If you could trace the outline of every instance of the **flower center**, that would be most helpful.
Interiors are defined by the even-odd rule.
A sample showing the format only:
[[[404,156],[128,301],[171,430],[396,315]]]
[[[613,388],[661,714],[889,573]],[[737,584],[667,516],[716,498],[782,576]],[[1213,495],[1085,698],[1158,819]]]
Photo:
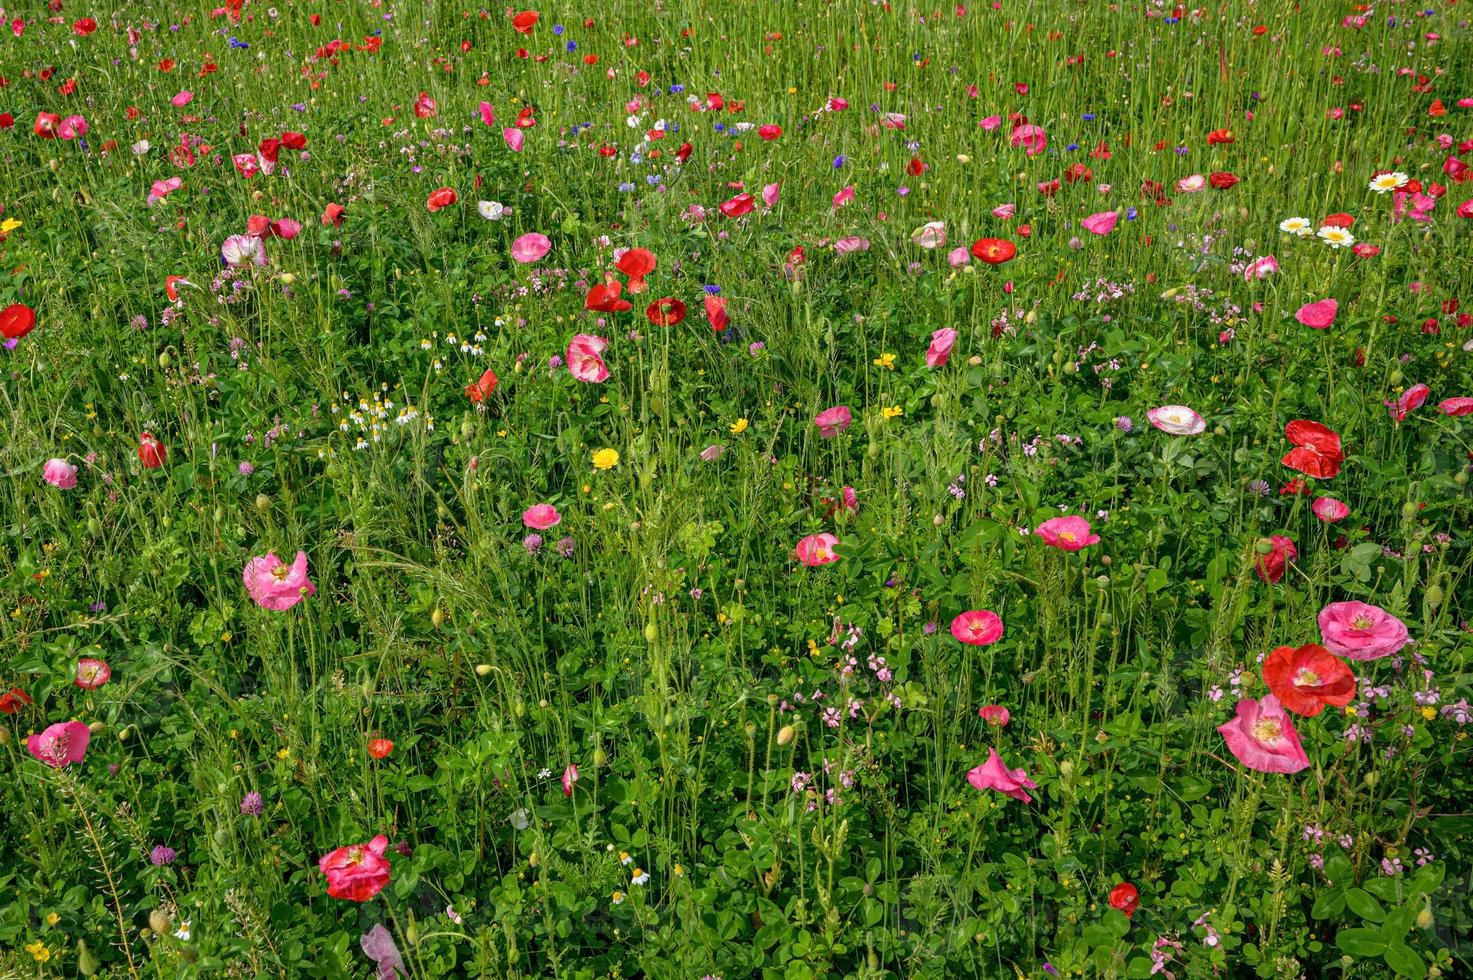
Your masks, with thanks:
[[[1358,630],[1368,630],[1372,628],[1374,624],[1368,616],[1361,615],[1354,618],[1351,623],[1352,627]]]
[[[1308,668],[1301,668],[1294,677],[1293,684],[1300,687],[1309,686],[1318,686],[1321,680],[1317,673]]]
[[[1280,740],[1282,729],[1279,722],[1270,720],[1261,720],[1253,725],[1252,732],[1254,739],[1261,743],[1272,743]]]
[[[272,575],[278,582],[284,582],[288,577],[290,573],[290,566],[282,564],[271,570]]]
[[[1066,542],[1072,543],[1076,541],[1076,536],[1073,532],[1067,531],[1062,531],[1058,533],[1058,537],[1062,540]]]

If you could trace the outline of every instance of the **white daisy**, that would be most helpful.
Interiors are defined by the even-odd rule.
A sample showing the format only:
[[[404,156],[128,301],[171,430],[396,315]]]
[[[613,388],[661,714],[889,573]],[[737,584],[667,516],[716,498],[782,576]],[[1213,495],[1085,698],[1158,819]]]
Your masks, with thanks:
[[[1319,229],[1317,236],[1332,248],[1338,248],[1351,246],[1355,244],[1355,239],[1347,229],[1333,226],[1326,226]]]
[[[1288,218],[1281,222],[1278,227],[1283,232],[1303,236],[1310,236],[1313,232],[1313,225],[1308,219],[1296,216]]]
[[[650,879],[650,875],[641,869],[636,867],[631,878],[632,884],[641,886],[646,884]]]
[[[1369,183],[1368,188],[1372,191],[1378,193],[1386,193],[1405,186],[1409,180],[1408,174],[1400,172],[1391,172],[1376,175]]]

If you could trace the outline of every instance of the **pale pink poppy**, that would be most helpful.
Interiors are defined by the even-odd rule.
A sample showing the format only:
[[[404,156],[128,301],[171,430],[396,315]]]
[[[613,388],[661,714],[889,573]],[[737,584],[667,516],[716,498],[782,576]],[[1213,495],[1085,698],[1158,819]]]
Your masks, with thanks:
[[[1437,407],[1439,412],[1447,416],[1465,416],[1473,414],[1473,397],[1454,397],[1443,400]]]
[[[835,535],[828,533],[821,533],[804,537],[798,543],[795,550],[796,556],[800,562],[806,566],[813,567],[825,565],[838,561],[839,557],[833,550],[840,542]]]
[[[570,372],[575,379],[589,383],[600,383],[607,379],[609,372],[601,356],[609,341],[599,336],[583,334],[577,334],[570,342],[566,352],[566,362]]]
[[[1015,213],[1016,208],[1014,204],[1008,203],[999,206],[993,209],[991,213],[994,217],[1005,220],[1012,218]]]
[[[1418,384],[1409,388],[1394,402],[1386,402],[1391,418],[1395,421],[1399,422],[1405,419],[1408,414],[1425,403],[1430,393],[1430,388],[1424,384]]]
[[[1179,179],[1175,185],[1178,192],[1187,193],[1193,193],[1203,190],[1207,185],[1207,180],[1201,174],[1194,174],[1187,177]]]
[[[514,152],[520,152],[524,144],[525,134],[523,130],[513,127],[508,127],[503,129],[503,137],[506,144],[509,149]]]
[[[1332,298],[1305,304],[1299,308],[1295,315],[1296,320],[1302,324],[1315,329],[1325,329],[1332,325],[1338,313],[1338,302]]]
[[[230,268],[240,268],[250,265],[263,266],[268,264],[264,242],[261,238],[251,235],[232,235],[225,240],[221,248],[221,258]]]
[[[301,602],[304,597],[315,595],[315,587],[308,578],[308,559],[304,552],[299,551],[291,565],[287,565],[273,553],[250,559],[244,567],[243,580],[251,598],[262,608],[274,611],[287,610]]]
[[[527,509],[522,516],[524,525],[529,528],[537,530],[542,530],[556,526],[561,522],[561,516],[554,505],[546,503],[538,503]]]
[[[1149,422],[1159,430],[1175,435],[1195,435],[1205,431],[1205,420],[1197,413],[1188,407],[1179,405],[1167,405],[1148,410],[1146,414]]]
[[[938,368],[946,364],[957,340],[958,334],[956,330],[948,327],[939,329],[933,332],[930,345],[925,353],[925,362],[928,368]]]
[[[1260,700],[1244,699],[1237,702],[1235,718],[1217,727],[1232,753],[1242,764],[1255,771],[1288,774],[1298,772],[1308,767],[1309,763],[1291,719],[1275,696],[1269,693]]]
[[[965,644],[983,646],[997,642],[1003,634],[1004,626],[999,616],[990,610],[970,610],[959,614],[952,621],[950,631],[957,640]]]
[[[561,781],[565,796],[571,796],[573,792],[574,784],[579,780],[580,776],[579,770],[576,764],[570,764],[566,767],[562,776]]]
[[[183,107],[187,105],[192,101],[194,96],[192,92],[187,90],[181,90],[170,100],[173,107]]]
[[[1103,236],[1109,233],[1116,225],[1120,214],[1115,211],[1107,211],[1093,214],[1083,219],[1081,223],[1084,228],[1094,234]]]
[[[546,235],[538,232],[528,232],[514,240],[511,247],[511,253],[514,260],[519,263],[526,264],[538,261],[547,254],[551,246],[550,241]]]
[[[1270,275],[1279,271],[1279,266],[1275,257],[1270,255],[1257,258],[1247,266],[1244,272],[1244,277],[1246,281],[1260,280],[1266,278]]]
[[[1078,551],[1101,540],[1099,536],[1092,533],[1091,524],[1084,518],[1073,515],[1051,518],[1039,525],[1035,532],[1047,545],[1066,551]]]
[[[1022,147],[1028,156],[1034,156],[1043,152],[1047,145],[1047,139],[1044,129],[1034,124],[1026,124],[1014,127],[1011,137],[1011,143],[1014,148]]]
[[[62,768],[69,764],[82,762],[90,739],[90,731],[86,724],[74,721],[50,725],[40,733],[30,735],[27,740],[27,749],[36,758],[52,768]]]
[[[833,438],[842,433],[852,424],[852,412],[848,407],[842,405],[829,408],[815,416],[814,423],[823,438]]]
[[[970,263],[971,257],[969,249],[965,247],[957,247],[948,253],[947,260],[949,265],[954,268],[959,268]]]
[[[154,181],[146,198],[146,204],[152,206],[163,200],[174,191],[180,189],[183,185],[182,179],[176,175],[169,178]]]
[[[1379,607],[1354,600],[1328,604],[1319,612],[1318,621],[1325,647],[1334,653],[1351,660],[1375,660],[1397,653],[1409,642],[1408,629],[1401,620]]]
[[[249,179],[260,171],[260,161],[255,153],[240,153],[232,155],[232,161],[234,165],[244,178]]]
[[[929,250],[944,246],[947,241],[944,222],[938,221],[933,221],[925,224],[912,233],[911,239],[913,244],[921,248]]]
[[[855,189],[851,186],[846,186],[833,196],[833,208],[843,207],[855,199]]]
[[[994,727],[1006,727],[1011,719],[1009,709],[1002,705],[992,704],[978,708],[978,715],[986,723]]]
[[[52,458],[45,463],[42,475],[46,482],[60,489],[65,490],[75,488],[78,482],[77,475],[78,471],[76,466],[61,458]]]
[[[967,781],[979,791],[992,790],[1025,803],[1031,802],[1032,798],[1025,790],[1037,788],[1037,784],[1030,779],[1025,768],[1010,769],[1005,766],[995,750],[990,748],[987,760],[967,773]]]
[[[846,236],[835,241],[834,246],[836,253],[841,256],[856,251],[867,251],[870,246],[869,239],[857,236]]]
[[[998,115],[992,115],[983,118],[978,122],[978,126],[989,132],[998,129],[1001,125],[1002,121],[1002,117]]]
[[[1350,513],[1350,508],[1336,498],[1325,496],[1315,500],[1311,508],[1317,518],[1327,523],[1331,523],[1341,520]]]
[[[77,687],[88,690],[96,689],[106,684],[112,675],[112,669],[106,661],[96,658],[82,658],[78,661],[74,679],[74,683]]]
[[[764,186],[762,197],[765,206],[769,208],[776,206],[780,197],[781,183],[771,183]]]

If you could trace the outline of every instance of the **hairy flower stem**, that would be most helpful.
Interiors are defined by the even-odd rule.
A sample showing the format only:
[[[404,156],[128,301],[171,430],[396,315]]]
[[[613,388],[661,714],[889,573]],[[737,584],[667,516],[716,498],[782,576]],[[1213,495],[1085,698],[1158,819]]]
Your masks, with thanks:
[[[95,828],[80,799],[75,782],[67,776],[66,783],[67,789],[75,804],[84,824],[89,839],[98,858],[107,883],[119,929],[120,943],[128,962],[130,976],[138,976],[138,970],[131,953],[126,921],[123,914],[113,875]]]

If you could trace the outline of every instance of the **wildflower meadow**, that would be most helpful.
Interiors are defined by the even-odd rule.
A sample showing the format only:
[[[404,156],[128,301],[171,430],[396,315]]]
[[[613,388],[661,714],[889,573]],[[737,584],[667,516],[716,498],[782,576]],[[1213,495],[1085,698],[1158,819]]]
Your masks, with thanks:
[[[658,0],[484,8],[452,0],[0,0],[0,977],[561,978],[1357,978],[1473,977],[1473,2],[989,0]]]

